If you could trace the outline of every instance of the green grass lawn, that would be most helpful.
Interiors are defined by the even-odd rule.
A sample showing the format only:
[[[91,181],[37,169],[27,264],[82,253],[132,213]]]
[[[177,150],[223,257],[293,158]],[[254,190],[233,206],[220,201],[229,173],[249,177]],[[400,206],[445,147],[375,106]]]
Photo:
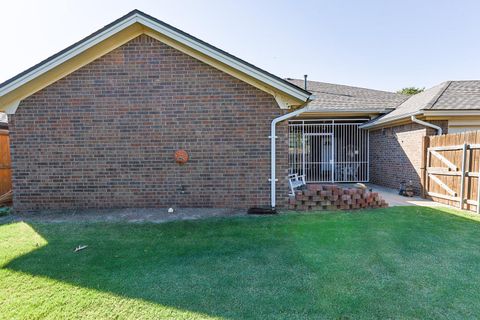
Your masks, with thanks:
[[[178,222],[162,224],[6,222],[0,226],[0,318],[8,319],[67,318],[98,319],[102,318],[245,319],[344,319],[399,318],[462,319],[480,318],[480,221],[434,209],[415,207],[395,207],[395,208],[347,213],[206,219],[202,221]],[[88,245],[87,249],[74,254],[73,249],[79,245]]]

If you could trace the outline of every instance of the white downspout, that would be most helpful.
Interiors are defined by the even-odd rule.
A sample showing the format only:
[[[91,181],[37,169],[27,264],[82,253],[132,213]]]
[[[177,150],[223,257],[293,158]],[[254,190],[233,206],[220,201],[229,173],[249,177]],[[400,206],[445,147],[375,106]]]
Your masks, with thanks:
[[[434,129],[437,130],[437,134],[440,135],[442,135],[443,131],[441,127],[425,121],[420,120],[415,117],[415,115],[412,115],[411,118],[412,121],[421,125],[429,127]]]
[[[272,120],[271,125],[271,134],[269,138],[271,139],[271,178],[269,179],[271,183],[271,206],[273,210],[276,205],[276,180],[277,182],[276,175],[276,137],[277,139],[276,132],[276,124],[287,119],[297,116],[305,112],[309,108],[305,107],[286,114],[276,118]]]

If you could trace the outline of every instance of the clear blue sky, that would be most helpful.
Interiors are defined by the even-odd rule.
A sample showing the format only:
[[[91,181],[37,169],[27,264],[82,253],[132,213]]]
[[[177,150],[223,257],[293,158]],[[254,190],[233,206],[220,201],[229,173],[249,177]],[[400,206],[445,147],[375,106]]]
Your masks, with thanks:
[[[0,26],[2,43],[0,53],[0,81],[4,81],[45,58],[84,37],[117,18],[136,8],[156,17],[281,77],[302,77],[305,73],[313,80],[352,85],[393,91],[406,86],[429,87],[445,80],[480,79],[480,1],[405,0],[399,1],[281,1],[237,1],[184,1],[180,0],[158,1],[137,0],[133,1],[118,0],[114,1],[89,0],[73,1],[31,1],[12,0],[0,2]]]

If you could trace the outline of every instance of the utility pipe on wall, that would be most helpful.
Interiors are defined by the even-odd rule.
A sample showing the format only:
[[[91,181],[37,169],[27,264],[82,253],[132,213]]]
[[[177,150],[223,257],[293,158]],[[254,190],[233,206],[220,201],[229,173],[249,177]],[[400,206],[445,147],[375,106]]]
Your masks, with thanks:
[[[307,111],[308,107],[305,107],[286,114],[276,118],[272,120],[271,125],[271,133],[270,137],[271,141],[271,176],[270,180],[271,184],[271,205],[272,209],[275,209],[276,203],[276,156],[276,124],[280,122],[291,118],[299,115]]]
[[[443,131],[441,127],[425,121],[420,120],[415,117],[415,115],[412,115],[411,118],[412,122],[418,123],[418,124],[432,128],[436,130],[438,135],[442,135]]]

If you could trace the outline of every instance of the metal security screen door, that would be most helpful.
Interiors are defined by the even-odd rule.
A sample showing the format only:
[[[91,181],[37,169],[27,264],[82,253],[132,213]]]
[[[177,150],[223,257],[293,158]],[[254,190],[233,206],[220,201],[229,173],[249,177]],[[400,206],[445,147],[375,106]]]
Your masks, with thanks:
[[[289,126],[289,157],[290,173],[295,173],[299,175],[305,175],[306,183],[325,182],[369,182],[369,140],[368,131],[358,128],[366,119],[358,120],[312,120],[290,121]]]
[[[332,181],[333,148],[333,134],[329,133],[304,133],[305,156],[305,160],[303,164],[302,169],[306,176],[306,182],[318,180],[325,181]]]

